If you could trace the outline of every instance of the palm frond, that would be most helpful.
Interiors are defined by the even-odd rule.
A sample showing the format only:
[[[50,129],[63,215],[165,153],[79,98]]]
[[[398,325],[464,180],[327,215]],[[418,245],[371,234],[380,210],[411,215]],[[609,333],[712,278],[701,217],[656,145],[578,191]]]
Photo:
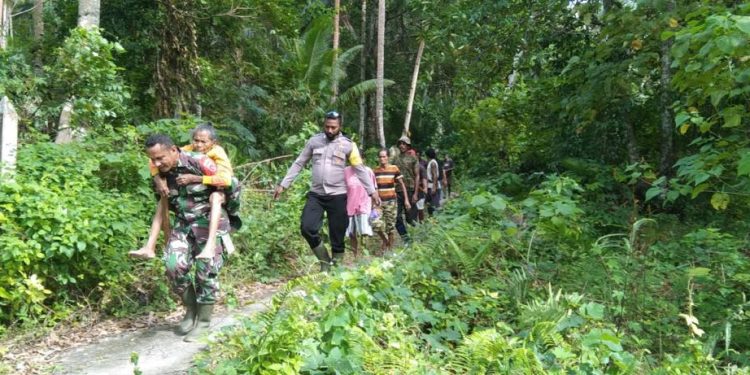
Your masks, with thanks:
[[[332,56],[330,53],[329,41],[331,32],[330,27],[330,23],[321,23],[320,26],[316,25],[310,32],[314,32],[314,37],[305,38],[305,43],[312,43],[306,47],[306,62],[307,70],[303,80],[307,83],[308,87],[316,87],[325,76],[324,67],[330,64]]]
[[[342,106],[349,103],[353,100],[358,98],[363,95],[371,93],[375,91],[377,87],[377,83],[375,79],[363,81],[351,87],[344,91],[338,99],[338,101]],[[384,87],[388,87],[396,83],[391,80],[384,80]]]
[[[357,45],[350,48],[343,52],[338,56],[332,69],[331,76],[340,82],[346,78],[346,68],[361,51],[364,47],[361,45]]]

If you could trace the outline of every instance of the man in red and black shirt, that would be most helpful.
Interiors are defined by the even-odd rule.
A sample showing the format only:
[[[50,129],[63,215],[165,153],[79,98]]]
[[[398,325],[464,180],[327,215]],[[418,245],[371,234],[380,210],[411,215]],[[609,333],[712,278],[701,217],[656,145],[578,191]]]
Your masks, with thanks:
[[[379,166],[373,170],[376,178],[378,195],[381,201],[382,213],[380,219],[374,223],[374,228],[383,241],[381,248],[382,251],[391,251],[393,244],[397,210],[397,188],[406,196],[408,196],[399,167],[389,163],[388,151],[385,149],[381,149],[378,154]],[[411,207],[407,199],[405,203],[407,210]]]

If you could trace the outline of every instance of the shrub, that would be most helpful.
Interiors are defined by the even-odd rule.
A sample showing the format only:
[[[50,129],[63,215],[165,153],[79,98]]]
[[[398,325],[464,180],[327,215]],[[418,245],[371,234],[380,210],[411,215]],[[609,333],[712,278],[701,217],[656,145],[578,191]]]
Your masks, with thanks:
[[[4,249],[0,256],[3,266],[0,270],[0,304],[5,306],[0,314],[0,321],[4,323],[33,319],[46,312],[46,308],[62,301],[84,297],[99,302],[106,294],[110,302],[124,302],[123,294],[128,291],[121,286],[132,284],[137,278],[130,261],[126,260],[126,253],[139,242],[138,234],[146,234],[146,219],[151,217],[154,205],[147,185],[138,172],[147,166],[144,158],[139,156],[131,149],[115,152],[98,149],[90,144],[73,144],[63,146],[45,143],[22,146],[19,150],[17,175],[14,182],[5,182],[0,187],[0,247]],[[116,167],[121,173],[118,177],[116,173],[101,174]]]

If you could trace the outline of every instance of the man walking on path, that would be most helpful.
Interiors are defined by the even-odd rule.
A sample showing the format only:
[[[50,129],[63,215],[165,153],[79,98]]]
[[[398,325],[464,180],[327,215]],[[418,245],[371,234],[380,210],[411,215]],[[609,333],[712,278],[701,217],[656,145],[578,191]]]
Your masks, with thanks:
[[[443,190],[446,194],[446,198],[450,198],[453,186],[453,177],[454,161],[450,158],[448,154],[445,153],[442,168],[443,166],[444,180],[444,185]]]
[[[425,152],[429,159],[426,169],[427,193],[426,202],[428,206],[428,212],[430,215],[434,215],[435,211],[439,209],[440,205],[440,193],[441,185],[439,167],[435,150],[431,148]]]
[[[388,150],[382,148],[378,154],[379,165],[374,171],[377,183],[378,193],[382,203],[382,213],[380,218],[375,224],[375,228],[382,241],[381,252],[385,253],[392,250],[394,239],[394,234],[397,211],[397,191],[401,192],[403,196],[407,194],[406,188],[403,182],[403,178],[398,167],[389,163]],[[407,210],[411,208],[410,202],[406,201],[405,204]]]
[[[405,196],[399,189],[397,192],[397,199],[398,207],[396,219],[396,228],[401,236],[405,243],[409,243],[409,238],[406,226],[405,221],[411,225],[415,224],[417,217],[417,211],[416,204],[418,200],[419,162],[416,156],[416,151],[412,148],[410,139],[406,136],[402,136],[397,143],[400,152],[393,162],[399,169],[403,177],[403,182],[406,188],[406,192]],[[406,203],[408,202],[411,208],[407,210]]]
[[[345,248],[344,238],[348,223],[346,186],[344,170],[347,164],[351,165],[367,193],[373,200],[376,206],[380,205],[380,200],[364,165],[356,144],[341,133],[341,116],[337,111],[326,113],[323,132],[310,137],[304,148],[274,192],[274,199],[278,199],[284,190],[288,188],[307,163],[312,159],[312,170],[311,187],[301,217],[301,232],[319,261],[321,272],[329,271],[332,261],[336,263],[343,259]],[[323,219],[324,211],[328,219],[328,226],[333,258],[329,254],[319,234]]]
[[[181,151],[167,135],[152,135],[145,141],[145,148],[148,156],[161,175],[166,178],[169,193],[165,196],[160,197],[160,208],[165,200],[170,211],[174,212],[176,219],[175,226],[171,231],[163,257],[167,277],[174,292],[181,297],[187,311],[177,330],[178,334],[187,334],[185,341],[194,341],[202,334],[208,331],[219,288],[218,274],[223,264],[223,248],[222,235],[229,231],[229,223],[224,214],[219,217],[218,236],[213,258],[207,259],[194,258],[205,246],[209,231],[210,195],[216,189],[201,183],[192,183],[182,184],[177,181],[185,181],[185,176],[191,175],[214,176],[217,170],[216,164],[206,155]],[[194,278],[189,274],[195,264],[195,274]],[[157,210],[156,215],[163,214]]]

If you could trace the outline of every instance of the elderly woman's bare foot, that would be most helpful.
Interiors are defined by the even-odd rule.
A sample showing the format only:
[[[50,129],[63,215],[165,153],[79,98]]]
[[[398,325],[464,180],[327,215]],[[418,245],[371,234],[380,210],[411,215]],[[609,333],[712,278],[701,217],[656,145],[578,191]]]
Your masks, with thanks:
[[[149,249],[145,247],[142,248],[136,251],[131,251],[127,254],[133,258],[146,259],[151,259],[155,257],[155,253],[154,249]]]

